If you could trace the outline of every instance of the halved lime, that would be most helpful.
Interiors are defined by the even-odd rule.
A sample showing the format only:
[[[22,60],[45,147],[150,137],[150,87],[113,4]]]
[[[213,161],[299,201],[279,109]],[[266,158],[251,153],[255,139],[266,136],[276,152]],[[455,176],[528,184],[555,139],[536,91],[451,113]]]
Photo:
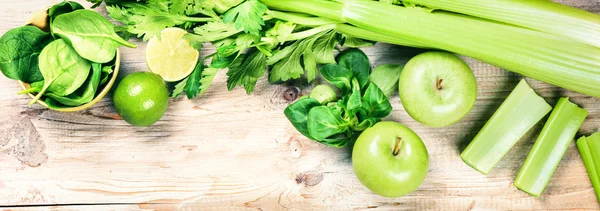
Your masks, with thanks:
[[[146,61],[150,71],[159,75],[166,81],[171,82],[180,81],[192,73],[199,59],[199,52],[189,44],[189,42],[182,37],[187,33],[185,30],[178,28],[167,28],[163,30],[162,29],[160,37],[153,37],[148,43],[146,51]]]

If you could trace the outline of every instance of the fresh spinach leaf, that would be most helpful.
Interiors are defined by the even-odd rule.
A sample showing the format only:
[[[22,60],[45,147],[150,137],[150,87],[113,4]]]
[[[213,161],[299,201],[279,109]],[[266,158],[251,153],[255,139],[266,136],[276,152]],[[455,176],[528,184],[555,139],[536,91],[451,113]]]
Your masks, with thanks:
[[[349,69],[353,72],[353,75],[358,81],[362,90],[364,90],[369,81],[370,69],[371,71],[370,63],[368,57],[360,49],[354,48],[350,48],[352,49],[345,50],[338,55],[336,59],[339,65],[341,65]]]
[[[67,108],[70,106],[63,105],[59,102],[53,99],[48,97],[49,98],[46,98],[44,102],[47,104],[49,108],[58,109]]]
[[[93,62],[102,63],[110,62],[115,57],[117,48],[122,45],[129,47],[136,47],[136,45],[127,41],[120,37],[115,33],[114,26],[111,22],[98,13],[90,10],[78,10],[70,13],[57,16],[51,26],[52,32],[71,44],[77,53],[82,57]]]
[[[82,5],[76,2],[70,1],[65,1],[54,5],[50,8],[48,10],[48,16],[50,19],[49,23],[52,25],[52,23],[57,16],[68,13],[78,10],[83,9],[85,9]]]
[[[102,85],[106,84],[111,77],[111,73],[113,72],[114,65],[104,65],[106,66],[102,66],[101,73],[101,78],[100,85]]]
[[[284,112],[285,115],[291,123],[299,132],[305,136],[310,139],[315,140],[310,134],[308,128],[308,116],[309,112],[312,108],[322,105],[318,101],[312,98],[302,98],[292,104],[285,109]]]
[[[0,39],[0,69],[5,76],[12,79],[30,83],[43,80],[42,74],[40,72],[38,64],[38,57],[44,47],[53,40],[49,33],[44,32],[40,29],[34,26],[23,26],[12,29],[5,33]]]
[[[86,80],[90,72],[91,63],[78,55],[72,47],[62,39],[58,39],[47,45],[42,51],[39,57],[39,67],[44,79],[44,86],[32,101],[28,104],[31,105],[37,101],[43,95],[48,91],[60,96],[65,96],[70,94],[77,90]]]
[[[336,64],[328,64],[321,67],[320,70],[321,74],[327,81],[335,86],[340,89],[343,96],[350,92],[353,75],[352,71],[343,66]]]
[[[30,88],[25,90],[23,90],[17,93],[19,94],[36,93],[41,91],[43,87],[44,83],[44,81],[38,81],[30,84]]]
[[[392,111],[392,107],[389,101],[385,95],[374,83],[370,83],[363,97],[363,108],[366,110],[368,117],[383,118],[389,115]]]
[[[349,126],[341,117],[341,113],[339,113],[339,110],[333,109],[326,106],[318,106],[311,109],[308,114],[308,125],[307,123],[309,133],[315,140],[320,141],[324,140],[334,135],[342,133],[348,130]]]
[[[77,106],[82,105],[89,102],[94,99],[97,89],[99,85],[102,68],[102,64],[92,63],[92,74],[90,74],[88,78],[84,84],[84,86],[81,86],[78,90],[71,94],[66,96],[59,96],[51,92],[47,93],[46,95],[51,98],[64,105],[71,106]]]

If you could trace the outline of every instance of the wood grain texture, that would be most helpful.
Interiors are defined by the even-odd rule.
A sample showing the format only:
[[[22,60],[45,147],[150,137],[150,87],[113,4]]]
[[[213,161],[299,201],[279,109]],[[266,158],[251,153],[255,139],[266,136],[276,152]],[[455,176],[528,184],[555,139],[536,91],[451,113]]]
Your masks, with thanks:
[[[369,192],[356,179],[351,164],[351,146],[341,149],[329,148],[307,139],[296,132],[283,114],[283,109],[291,103],[283,96],[295,87],[268,84],[265,77],[260,80],[253,94],[247,96],[242,88],[227,92],[225,72],[220,72],[206,94],[194,100],[179,98],[170,101],[169,109],[161,121],[148,128],[135,128],[119,119],[112,106],[110,95],[92,108],[76,113],[59,113],[36,106],[27,107],[28,97],[16,95],[19,90],[18,83],[0,76],[0,210],[281,210],[359,210],[377,208],[383,210],[600,210],[587,174],[574,144],[570,146],[542,196],[536,199],[516,189],[512,183],[542,127],[541,123],[528,133],[488,175],[482,175],[462,162],[459,154],[518,82],[521,76],[466,57],[476,76],[479,90],[478,100],[472,111],[457,124],[441,129],[428,128],[411,119],[404,110],[397,96],[392,97],[393,113],[386,119],[400,122],[411,128],[424,140],[430,155],[430,168],[428,176],[418,190],[407,196],[394,199],[383,198]],[[530,85],[552,105],[562,96],[567,96],[590,112],[578,135],[588,135],[600,128],[600,99],[571,92],[527,78]],[[60,0],[0,1],[0,34],[20,25],[33,13]],[[398,63],[407,51],[403,48],[379,43],[374,47],[364,49],[374,66],[387,63]],[[136,40],[139,47],[135,49],[123,49],[122,78],[128,73],[147,70],[144,60],[145,45]],[[600,0],[563,0],[562,3],[600,13]],[[301,93],[308,94],[310,87],[299,87]],[[207,49],[201,53],[205,55],[212,50]]]

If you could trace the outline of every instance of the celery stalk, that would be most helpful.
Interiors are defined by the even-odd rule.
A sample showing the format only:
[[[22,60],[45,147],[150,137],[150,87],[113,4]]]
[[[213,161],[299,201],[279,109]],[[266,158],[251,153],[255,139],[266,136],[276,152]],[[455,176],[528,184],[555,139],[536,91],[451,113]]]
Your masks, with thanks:
[[[336,1],[314,0],[260,0],[271,9],[303,13],[348,23],[359,28],[384,35],[401,38],[412,43],[423,43],[432,48],[449,51],[474,58],[513,72],[591,96],[600,97],[600,64],[600,49],[589,45],[572,41],[572,39],[511,25],[460,14],[441,11],[428,11],[422,8],[409,8],[381,3],[375,1],[353,0]]]
[[[584,121],[588,113],[587,111],[570,102],[567,98],[561,98],[550,115],[527,158],[516,178],[514,185],[521,190],[537,197],[541,194],[570,144]]]
[[[488,173],[516,143],[519,140],[538,122],[553,108],[541,97],[534,92],[524,80],[521,80],[498,109],[487,122],[464,151],[460,155],[464,162],[484,174]]]
[[[474,16],[519,26],[560,36],[570,37],[576,41],[600,47],[600,16],[590,12],[576,8],[571,7],[550,1],[528,0],[479,0],[475,1],[471,0],[403,0],[405,1],[435,9],[440,9]]]
[[[591,181],[595,191],[597,198],[600,203],[600,132],[597,132],[588,137],[582,137],[577,140],[577,146],[579,150]]]

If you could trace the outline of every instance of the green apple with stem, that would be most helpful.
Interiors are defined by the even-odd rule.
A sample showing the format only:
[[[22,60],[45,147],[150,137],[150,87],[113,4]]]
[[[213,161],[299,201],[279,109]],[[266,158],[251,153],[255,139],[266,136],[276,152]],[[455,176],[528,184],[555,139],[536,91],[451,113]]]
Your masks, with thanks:
[[[464,117],[473,108],[477,95],[477,86],[475,78],[472,71],[466,63],[454,54],[443,52],[432,51],[420,54],[412,58],[408,61],[400,75],[399,82],[399,94],[402,104],[407,112],[412,118],[425,125],[432,127],[444,127],[455,123]]]
[[[363,185],[371,191],[379,195],[392,198],[402,196],[412,192],[418,188],[424,180],[428,171],[428,153],[426,148],[419,136],[406,126],[396,122],[386,121],[382,121],[363,131],[359,136],[355,143],[352,153],[352,160],[353,168],[358,179]]]

